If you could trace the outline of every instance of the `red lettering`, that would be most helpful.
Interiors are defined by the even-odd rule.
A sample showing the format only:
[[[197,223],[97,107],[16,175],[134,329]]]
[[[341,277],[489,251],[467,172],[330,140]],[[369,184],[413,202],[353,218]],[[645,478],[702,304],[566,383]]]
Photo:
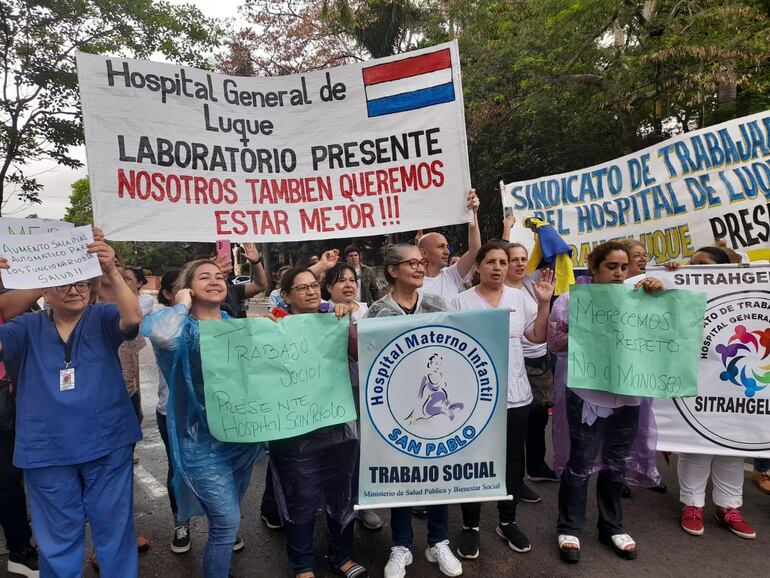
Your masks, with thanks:
[[[374,227],[374,218],[373,220],[374,207],[371,203],[366,203],[361,205],[361,210],[362,216],[361,223],[363,228],[370,227]]]
[[[288,222],[288,215],[285,211],[281,210],[275,210],[274,215],[276,224],[277,232],[287,234],[289,233]]]
[[[245,234],[248,230],[248,223],[244,220],[242,220],[246,218],[246,212],[240,210],[236,210],[231,212],[231,219],[236,226],[232,229],[232,233],[237,235],[241,235]]]
[[[151,193],[154,200],[160,202],[164,200],[165,196],[164,175],[160,173],[152,173],[152,179],[153,189]]]
[[[132,200],[135,198],[134,181],[134,170],[131,170],[128,179],[123,169],[118,169],[118,198],[124,198],[124,190]]]
[[[226,223],[223,216],[228,214],[228,211],[218,210],[214,212],[216,225],[217,235],[222,236],[231,234],[231,232],[224,229],[224,226]]]
[[[232,178],[227,178],[223,184],[225,193],[224,200],[227,204],[233,204],[237,203],[238,198],[235,189],[235,182]]]
[[[442,161],[438,160],[434,160],[431,164],[431,170],[434,176],[432,183],[434,187],[439,187],[443,186],[444,182],[444,176],[440,169],[442,169],[443,165]]]
[[[135,187],[137,195],[141,200],[147,200],[150,196],[151,179],[149,174],[145,171],[140,171],[136,176]],[[142,188],[142,180],[145,180],[144,191]]]

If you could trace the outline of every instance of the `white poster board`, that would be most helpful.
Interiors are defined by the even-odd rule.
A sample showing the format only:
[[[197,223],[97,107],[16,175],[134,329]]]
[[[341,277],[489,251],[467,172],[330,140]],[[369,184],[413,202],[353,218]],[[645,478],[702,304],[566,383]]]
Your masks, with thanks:
[[[575,265],[585,268],[588,255],[595,245],[608,240],[634,238],[643,243],[651,260],[658,263],[689,258],[700,246],[713,245],[715,238],[724,238],[728,245],[739,251],[770,247],[770,110],[681,135],[609,162],[572,172],[506,184],[501,189],[503,207],[513,211],[518,220],[511,234],[511,241],[532,245],[532,233],[524,227],[525,218],[531,216],[550,222],[571,247]]]
[[[71,228],[50,233],[30,235],[0,235],[0,255],[6,258],[10,265],[10,269],[2,271],[2,280],[5,288],[14,289],[26,289],[45,288],[64,285],[100,276],[102,272],[97,257],[87,252],[87,245],[93,242],[92,228],[88,226]]]
[[[283,77],[253,78],[226,76],[174,65],[78,53],[77,61],[95,222],[110,240],[172,241],[292,241],[386,234],[471,221],[465,200],[470,184],[458,48],[454,42],[384,59]]]
[[[704,291],[708,298],[704,323],[705,328],[700,360],[697,397],[666,400],[656,399],[653,406],[658,435],[657,450],[685,453],[745,456],[750,457],[770,457],[770,265],[749,267],[723,266],[692,266],[673,271],[655,270],[654,275],[662,279],[666,289],[674,288]]]

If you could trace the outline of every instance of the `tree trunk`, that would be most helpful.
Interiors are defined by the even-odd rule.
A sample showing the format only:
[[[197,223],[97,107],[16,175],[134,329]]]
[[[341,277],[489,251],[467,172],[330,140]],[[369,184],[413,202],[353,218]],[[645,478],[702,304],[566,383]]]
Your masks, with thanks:
[[[719,111],[730,112],[735,112],[737,104],[737,74],[733,65],[717,73],[718,105]]]

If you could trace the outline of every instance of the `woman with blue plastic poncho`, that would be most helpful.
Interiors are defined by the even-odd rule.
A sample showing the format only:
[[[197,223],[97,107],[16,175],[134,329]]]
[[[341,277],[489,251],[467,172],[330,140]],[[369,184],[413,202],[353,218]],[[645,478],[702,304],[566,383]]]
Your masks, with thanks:
[[[167,414],[168,431],[174,470],[173,486],[177,501],[178,519],[184,520],[203,511],[208,519],[209,535],[203,559],[203,573],[206,578],[226,578],[229,573],[231,558],[240,523],[240,502],[248,487],[254,462],[264,454],[263,444],[222,443],[212,437],[207,423],[201,365],[199,321],[228,318],[219,308],[227,295],[224,275],[213,260],[198,260],[188,264],[180,274],[174,307],[161,310],[150,316],[142,324],[142,332],[153,344],[158,362],[169,387]]]
[[[272,474],[276,500],[286,534],[287,550],[289,561],[297,578],[314,578],[314,525],[316,512],[325,512],[329,537],[329,561],[337,573],[349,578],[365,578],[368,574],[366,568],[352,560],[354,519],[354,503],[353,484],[359,448],[357,436],[350,424],[341,424],[323,428],[295,437],[270,442],[270,470]],[[322,303],[319,282],[309,269],[298,267],[287,272],[281,279],[281,294],[286,306],[275,311],[274,316],[281,317],[292,314],[327,313],[333,309],[339,318],[352,310],[351,305]],[[355,348],[355,332],[351,330],[351,347]]]
[[[608,544],[616,554],[627,559],[637,558],[636,542],[624,531],[621,498],[624,483],[653,487],[659,483],[659,475],[655,466],[655,443],[651,399],[614,394],[601,391],[567,387],[568,364],[569,292],[557,298],[550,315],[547,340],[549,348],[557,356],[554,395],[553,438],[556,474],[561,476],[557,530],[560,556],[564,562],[578,562],[580,558],[580,539],[585,521],[588,483],[591,474],[597,473],[597,500],[599,512],[598,528],[600,540]],[[592,282],[622,284],[626,278],[630,257],[620,242],[607,242],[596,246],[587,259]],[[636,288],[642,288],[649,293],[663,289],[659,279],[648,277],[636,283]]]

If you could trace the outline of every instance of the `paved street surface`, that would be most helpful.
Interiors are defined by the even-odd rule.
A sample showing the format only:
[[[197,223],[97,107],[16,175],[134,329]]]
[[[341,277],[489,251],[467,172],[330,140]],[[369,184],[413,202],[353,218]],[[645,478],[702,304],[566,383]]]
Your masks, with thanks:
[[[758,540],[746,541],[731,534],[708,518],[705,535],[700,538],[689,537],[678,526],[679,507],[674,457],[671,468],[662,462],[661,469],[670,484],[666,496],[642,489],[634,489],[632,498],[624,501],[627,529],[639,544],[639,558],[634,561],[620,560],[598,541],[593,522],[596,518],[595,499],[589,498],[587,535],[583,537],[583,559],[578,566],[566,566],[559,561],[555,541],[556,502],[558,487],[556,483],[531,483],[544,498],[540,504],[520,504],[519,524],[533,543],[532,552],[517,555],[494,534],[496,514],[494,505],[484,504],[481,531],[481,556],[475,561],[463,561],[464,577],[516,576],[581,577],[603,574],[610,576],[680,576],[717,577],[737,575],[765,577],[770,559],[770,497],[760,493],[746,475],[744,514],[758,532]],[[142,389],[144,412],[144,439],[137,448],[140,460],[135,473],[135,517],[137,530],[152,541],[151,551],[140,555],[140,577],[199,577],[202,552],[206,539],[206,520],[196,520],[192,528],[192,550],[177,556],[170,551],[173,522],[165,490],[166,458],[156,425],[155,412],[157,375],[151,348],[142,349]],[[234,555],[232,572],[236,578],[291,576],[285,553],[285,542],[281,532],[268,530],[259,519],[259,503],[264,485],[265,461],[256,465],[250,489],[243,504],[241,534],[247,547]],[[380,532],[369,532],[357,526],[355,559],[367,566],[372,577],[380,577],[389,552],[390,542],[387,511],[381,511],[387,524]],[[415,519],[413,525],[415,532],[414,562],[408,569],[407,577],[417,578],[441,576],[437,568],[424,559],[426,521]],[[319,518],[317,529],[317,577],[335,576],[324,559],[326,539],[323,519]],[[454,546],[461,524],[459,506],[450,506],[450,535]],[[0,558],[0,576],[5,576],[6,558]],[[95,577],[96,573],[86,564],[84,576]],[[707,516],[713,515],[713,506],[707,506]]]

